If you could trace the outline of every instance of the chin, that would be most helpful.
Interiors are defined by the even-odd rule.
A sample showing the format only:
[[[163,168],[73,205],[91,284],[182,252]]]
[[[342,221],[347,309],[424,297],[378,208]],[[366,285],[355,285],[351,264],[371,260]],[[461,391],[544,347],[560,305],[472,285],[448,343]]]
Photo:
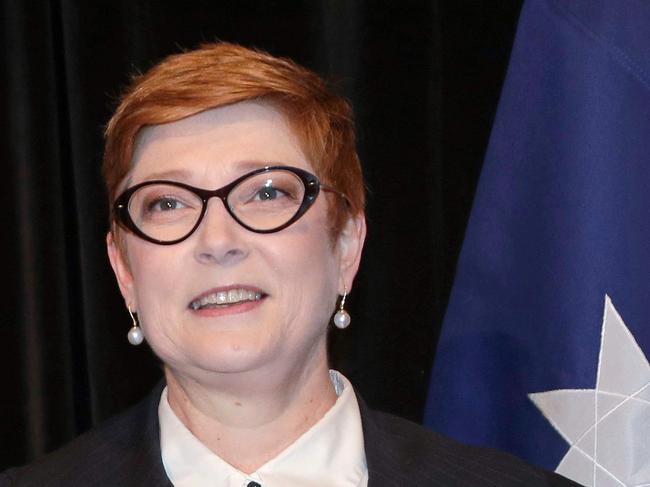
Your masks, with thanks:
[[[159,357],[168,365],[186,375],[199,375],[208,381],[212,378],[217,378],[216,374],[224,373],[225,374],[240,373],[254,370],[263,366],[273,354],[268,349],[264,351],[264,347],[255,347],[248,341],[235,337],[222,337],[202,340],[200,344],[194,343],[181,356],[177,353],[168,360],[163,356]],[[194,377],[199,381],[199,377]]]

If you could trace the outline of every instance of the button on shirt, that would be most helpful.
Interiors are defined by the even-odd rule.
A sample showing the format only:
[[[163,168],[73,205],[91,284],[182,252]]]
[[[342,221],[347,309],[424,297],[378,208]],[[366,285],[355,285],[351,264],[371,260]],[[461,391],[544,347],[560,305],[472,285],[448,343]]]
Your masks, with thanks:
[[[158,408],[162,460],[168,477],[175,487],[303,487],[307,485],[314,487],[367,487],[368,477],[359,407],[350,382],[341,374],[332,370],[330,377],[338,398],[330,410],[314,425],[281,453],[262,466],[254,473],[247,475],[227,463],[201,443],[184,425],[173,412],[167,400],[167,388],[163,390]]]

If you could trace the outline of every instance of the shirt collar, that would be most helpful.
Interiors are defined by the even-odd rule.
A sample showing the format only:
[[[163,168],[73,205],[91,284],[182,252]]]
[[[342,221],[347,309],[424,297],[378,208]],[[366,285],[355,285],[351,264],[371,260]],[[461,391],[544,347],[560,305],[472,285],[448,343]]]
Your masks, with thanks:
[[[161,454],[166,473],[175,487],[199,487],[217,485],[232,487],[245,487],[252,480],[264,487],[295,487],[307,485],[318,487],[352,487],[365,486],[368,478],[360,413],[355,394],[349,381],[340,373],[330,370],[330,378],[337,395],[337,400],[330,410],[314,425],[281,453],[248,476],[224,461],[205,446],[189,431],[177,417],[168,404],[166,387],[162,392],[158,410],[160,425]]]

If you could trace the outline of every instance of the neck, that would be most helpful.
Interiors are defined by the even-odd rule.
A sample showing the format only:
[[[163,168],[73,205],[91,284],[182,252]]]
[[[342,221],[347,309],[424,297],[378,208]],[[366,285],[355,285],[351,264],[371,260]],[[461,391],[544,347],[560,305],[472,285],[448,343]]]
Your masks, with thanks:
[[[329,377],[325,346],[307,366],[303,364],[282,373],[259,371],[226,374],[223,381],[213,381],[208,385],[198,382],[171,369],[166,367],[168,402],[176,415],[197,439],[222,459],[241,471],[250,474],[279,454],[321,419],[337,400]]]

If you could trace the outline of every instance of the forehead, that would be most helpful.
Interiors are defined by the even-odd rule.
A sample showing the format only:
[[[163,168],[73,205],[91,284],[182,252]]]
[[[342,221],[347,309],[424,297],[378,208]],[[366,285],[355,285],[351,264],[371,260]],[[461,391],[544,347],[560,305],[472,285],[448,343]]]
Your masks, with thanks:
[[[239,167],[246,169],[256,164],[278,163],[295,166],[310,170],[310,166],[295,135],[290,128],[283,114],[268,104],[248,101],[208,110],[187,118],[171,123],[146,127],[137,137],[129,180],[135,181],[147,179],[149,174],[180,170],[220,173],[232,175],[237,173]]]

